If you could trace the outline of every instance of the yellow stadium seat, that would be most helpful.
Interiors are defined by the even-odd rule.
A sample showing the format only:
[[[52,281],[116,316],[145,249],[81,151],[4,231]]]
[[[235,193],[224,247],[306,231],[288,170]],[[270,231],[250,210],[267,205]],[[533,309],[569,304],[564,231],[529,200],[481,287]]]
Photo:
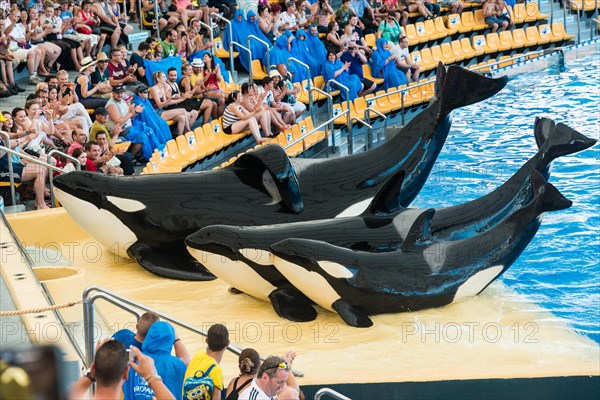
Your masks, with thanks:
[[[434,45],[436,46],[432,46],[428,49],[431,51],[431,55],[433,59],[439,62],[440,61],[445,64],[447,64],[447,63],[443,56],[441,49],[439,45]]]
[[[544,14],[541,13],[538,6],[537,2],[533,1],[530,1],[525,3],[526,13],[525,22],[532,22],[542,20],[548,19],[548,15]]]
[[[229,57],[229,51],[225,50],[223,43],[221,38],[217,37],[215,38],[214,39],[214,54],[218,57],[222,59],[228,59]],[[238,52],[234,51],[233,54],[234,58],[237,58],[239,54]]]
[[[537,32],[537,37],[539,38],[538,43],[540,45],[547,44],[551,42],[554,37],[553,37],[551,29],[547,24],[544,24],[543,28],[541,25],[536,28]]]
[[[509,60],[509,59],[513,56],[507,55],[506,56],[502,56],[498,58],[498,61],[505,61],[505,62],[501,63],[496,66],[499,68],[504,68],[514,64],[516,62],[513,60]],[[504,60],[508,60],[507,62]]]
[[[500,50],[499,51],[500,42],[498,33],[494,33],[488,33],[486,36],[486,40],[485,53],[487,54],[491,54],[499,52]]]
[[[314,132],[309,136],[305,139],[306,148],[309,148],[322,141],[323,140],[327,139],[327,135],[325,130],[320,130]],[[303,136],[310,132],[314,130],[314,125],[311,117],[307,117],[306,119],[298,123],[300,130],[301,135]]]
[[[407,24],[404,28],[405,35],[406,35],[409,41],[409,46],[411,46],[419,44],[421,40],[419,36],[420,35],[417,35],[416,29],[414,24]]]
[[[512,43],[512,49],[519,49],[523,48],[527,46],[526,42],[525,31],[521,28],[517,28],[512,31],[513,42]]]
[[[204,124],[203,127],[205,139],[204,143],[207,149],[208,154],[212,154],[224,148],[226,145],[224,141],[222,141],[218,135],[222,130],[220,124],[220,120],[218,119],[213,121],[210,123]]]
[[[287,154],[290,156],[295,157],[303,153],[305,149],[303,141],[301,141],[285,149]],[[298,140],[301,136],[299,126],[295,123],[286,133],[286,139],[288,144],[293,141]]]
[[[456,59],[452,50],[451,46],[452,45],[448,42],[440,44],[440,47],[443,59],[444,64],[448,65],[462,60],[464,57],[459,60]]]
[[[325,84],[325,80],[323,76],[322,75],[318,75],[313,78],[313,86],[316,88],[326,91],[324,88]],[[314,90],[312,94],[313,97],[313,101],[317,101],[322,100],[327,98],[326,96],[322,94],[315,91]],[[333,97],[337,96],[339,94],[339,90],[333,90],[332,89],[331,94]]]
[[[405,107],[416,105],[423,103],[423,96],[420,87],[415,87],[416,83],[410,83],[408,86],[405,99]]]
[[[444,37],[448,34],[445,32],[439,32],[436,28],[433,20],[425,20],[424,23],[425,28],[427,37],[431,40],[436,40]]]
[[[473,12],[469,11],[467,12],[463,12],[461,15],[461,24],[458,29],[459,34],[460,33],[467,33],[472,31],[475,30],[475,23],[474,16]]]
[[[473,37],[472,42],[472,47],[475,52],[475,55],[478,56],[483,55],[486,51],[487,45],[486,40],[484,35],[477,35]]]
[[[458,62],[463,61],[466,57],[465,53],[464,53],[459,40],[455,40],[451,42],[450,43],[451,49],[457,63]]]
[[[474,23],[473,30],[482,30],[487,28],[487,24],[485,23],[485,19],[483,15],[483,9],[479,9],[474,11]]]
[[[127,151],[129,148],[131,144],[131,141],[122,141],[124,142],[117,143],[112,147],[114,151],[115,150],[120,150]]]
[[[466,60],[476,57],[476,53],[472,46],[469,38],[462,38],[460,41],[461,47]]]
[[[427,71],[433,69],[437,67],[437,62],[433,57],[430,49],[429,48],[425,48],[420,51],[420,53],[421,61],[419,62],[421,69],[422,72]]]
[[[459,14],[451,14],[447,16],[446,23],[448,35],[452,35],[458,32],[461,27],[462,27],[461,18]]]
[[[308,105],[309,104],[308,91],[308,80],[303,80],[300,84],[300,93],[299,91],[296,97],[298,99],[296,100]]]
[[[450,33],[448,29],[446,27],[444,23],[444,18],[442,17],[438,17],[433,20],[434,27],[439,36],[439,38],[443,38],[449,35]]]
[[[423,22],[418,22],[414,24],[415,26],[415,30],[420,43],[425,43],[432,39],[429,38],[427,31]]]
[[[189,132],[185,135],[187,139],[188,144],[192,152],[192,153],[196,155],[197,161],[207,156],[208,153],[204,144],[205,140],[204,132],[202,127],[197,127],[193,133]]]
[[[376,48],[376,38],[374,34],[368,34],[364,36],[365,41],[367,45],[368,46],[372,48]]]
[[[367,106],[376,110],[386,115],[392,112],[393,108],[387,101],[379,101],[387,98],[374,99],[375,95],[374,94],[370,94],[364,97],[367,103]],[[382,93],[385,94],[385,92]]]
[[[257,59],[254,60],[252,60],[251,64],[252,76],[253,80],[255,80],[259,81],[263,79],[269,75],[264,71],[261,61]]]
[[[160,153],[159,160],[157,168],[157,173],[174,173],[181,172],[182,166],[177,162],[171,158],[171,154],[170,154],[167,146]]]
[[[525,4],[515,4],[512,11],[513,13],[514,20],[516,24],[521,24],[525,22],[526,14]]]
[[[540,40],[539,33],[537,27],[533,26],[529,27],[527,27],[525,31],[525,36],[526,40],[525,43],[527,47],[531,47],[536,46],[538,45]]]
[[[193,132],[188,132],[187,134],[176,137],[176,141],[179,152],[184,159],[185,157],[188,166],[198,160],[197,154],[194,153],[188,141],[190,137],[195,139]],[[187,135],[191,134],[191,136]]]
[[[513,44],[513,41],[511,31],[506,30],[499,33],[499,41],[498,50],[501,51],[507,51],[511,49]]]
[[[365,78],[374,82],[378,85],[380,85],[384,83],[384,79],[382,78],[373,77],[371,73],[371,68],[369,64],[363,64],[362,69],[364,78]]]
[[[387,90],[388,95],[387,100],[394,110],[401,110],[403,102],[402,101],[402,97],[406,96],[401,92],[397,91],[403,87],[399,87],[397,88],[391,88]]]
[[[185,157],[180,153],[177,145],[176,140],[172,139],[166,143],[165,149],[163,152],[163,157],[161,163],[165,165],[179,168],[181,170],[190,164],[189,159]]]
[[[366,101],[365,97],[357,97],[354,101],[353,103],[354,109],[356,116],[362,120],[365,120],[365,112],[368,107],[369,109],[369,107]],[[378,114],[377,114],[373,112],[369,112],[369,116],[371,120],[375,119],[379,117]]]
[[[422,96],[423,102],[428,102],[435,94],[435,81],[430,81],[430,82],[420,87]]]
[[[571,40],[575,38],[575,35],[571,35],[567,33],[564,26],[562,22],[552,23],[552,31],[555,37],[561,37],[561,40],[568,41],[566,40]]]

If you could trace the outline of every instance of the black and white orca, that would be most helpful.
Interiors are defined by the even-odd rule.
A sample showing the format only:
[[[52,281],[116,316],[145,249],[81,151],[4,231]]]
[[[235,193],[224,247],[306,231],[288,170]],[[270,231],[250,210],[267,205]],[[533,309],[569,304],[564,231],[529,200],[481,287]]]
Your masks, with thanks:
[[[184,238],[203,227],[218,224],[259,225],[305,221],[360,213],[388,179],[401,169],[406,171],[400,203],[407,206],[422,188],[445,141],[450,127],[452,110],[484,100],[501,90],[507,83],[507,77],[492,79],[456,66],[445,67],[440,65],[437,72],[436,93],[429,106],[385,144],[376,149],[346,157],[314,160],[296,159],[292,162],[279,146],[269,145],[243,155],[232,165],[221,170],[207,172],[116,177],[78,171],[58,176],[55,181],[57,198],[76,222],[107,248],[116,249],[121,256],[130,256],[149,271],[168,278],[192,280],[207,280],[215,278],[185,250]]]
[[[333,245],[356,250],[378,252],[398,250],[408,235],[408,230],[425,210],[419,209],[407,209],[401,206],[400,201],[405,175],[401,170],[380,190],[366,210],[358,216],[284,224],[245,227],[218,225],[206,227],[189,236],[186,240],[190,253],[203,263],[212,273],[238,290],[265,301],[270,301],[278,315],[296,321],[312,320],[317,316],[310,301],[275,269],[269,249],[272,244],[287,238],[303,238],[328,242]],[[437,209],[431,221],[431,232],[435,240],[450,240],[465,239],[490,229],[508,215],[524,205],[529,199],[531,194],[530,173],[535,170],[548,177],[550,163],[559,156],[576,153],[593,145],[596,141],[585,136],[563,124],[556,124],[547,118],[536,118],[533,131],[540,150],[502,185],[487,195],[475,200],[451,207]]]
[[[442,306],[464,298],[477,295],[512,265],[533,238],[541,223],[541,216],[544,212],[566,209],[572,204],[553,186],[545,181],[542,175],[534,170],[531,175],[533,197],[529,203],[511,214],[491,229],[483,233],[463,240],[447,241],[432,241],[431,224],[435,213],[433,209],[424,211],[409,229],[410,233],[398,250],[383,252],[358,251],[310,239],[286,239],[271,246],[271,252],[275,255],[274,265],[291,283],[316,303],[327,309],[337,312],[348,325],[359,327],[368,327],[372,325],[370,315],[411,311]]]

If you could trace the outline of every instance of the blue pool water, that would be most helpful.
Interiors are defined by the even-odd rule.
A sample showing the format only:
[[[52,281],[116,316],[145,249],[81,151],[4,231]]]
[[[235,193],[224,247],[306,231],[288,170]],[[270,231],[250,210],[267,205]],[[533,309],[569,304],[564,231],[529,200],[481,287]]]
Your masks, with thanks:
[[[444,207],[478,198],[497,188],[537,151],[532,128],[536,116],[544,116],[566,124],[589,137],[600,139],[600,76],[598,72],[599,54],[567,62],[564,72],[553,68],[512,78],[505,89],[490,100],[456,111],[447,142],[427,183],[413,203],[414,207]],[[574,203],[570,209],[545,214],[539,231],[526,250],[500,280],[520,294],[520,301],[531,301],[549,310],[559,319],[566,320],[580,333],[600,342],[600,143],[581,153],[554,160],[549,181]]]

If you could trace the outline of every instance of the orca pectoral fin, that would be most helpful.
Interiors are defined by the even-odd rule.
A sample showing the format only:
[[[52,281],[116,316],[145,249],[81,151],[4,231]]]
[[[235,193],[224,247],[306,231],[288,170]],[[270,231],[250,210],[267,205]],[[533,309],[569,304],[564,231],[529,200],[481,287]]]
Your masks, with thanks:
[[[159,276],[172,279],[195,281],[209,281],[217,278],[199,263],[182,246],[182,251],[174,251],[172,245],[165,245],[158,247],[151,246],[143,242],[137,241],[127,251],[129,255],[133,258],[144,268],[150,272]]]
[[[343,300],[340,299],[335,301],[332,305],[332,307],[340,316],[347,324],[351,326],[364,328],[372,326],[373,322],[365,312]]]
[[[272,178],[278,192],[281,198],[281,202],[291,213],[298,214],[303,211],[304,206],[298,180],[294,169],[289,157],[283,148],[278,145],[267,145],[262,146],[258,149],[244,154],[237,159],[233,165],[239,168],[247,170],[251,174],[257,176],[262,176],[262,172],[268,171]],[[238,174],[242,173],[238,171]]]
[[[312,304],[311,300],[306,297],[305,295],[292,285],[285,285],[279,287],[268,295],[274,309],[279,316],[295,322],[307,322],[316,319],[317,313]]]

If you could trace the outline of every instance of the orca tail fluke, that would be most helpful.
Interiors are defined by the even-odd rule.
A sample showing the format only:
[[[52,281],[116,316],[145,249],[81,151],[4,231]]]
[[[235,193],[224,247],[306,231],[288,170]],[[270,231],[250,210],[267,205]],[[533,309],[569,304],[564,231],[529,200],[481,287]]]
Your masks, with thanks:
[[[455,109],[473,104],[484,100],[494,95],[504,88],[508,81],[508,77],[490,78],[483,75],[458,66],[452,65],[446,69],[440,62],[436,76],[436,96],[440,98],[442,105],[440,111],[440,115],[445,116]]]
[[[533,201],[537,210],[540,212],[545,212],[561,210],[571,207],[572,201],[568,200],[555,186],[545,181],[544,177],[537,171],[533,170],[531,174],[532,188],[534,198]]]
[[[598,140],[590,138],[562,123],[555,124],[554,121],[548,118],[541,118],[537,117],[535,121],[534,128],[534,135],[538,146],[543,154],[543,158],[547,165],[558,157],[575,153],[592,147]]]

